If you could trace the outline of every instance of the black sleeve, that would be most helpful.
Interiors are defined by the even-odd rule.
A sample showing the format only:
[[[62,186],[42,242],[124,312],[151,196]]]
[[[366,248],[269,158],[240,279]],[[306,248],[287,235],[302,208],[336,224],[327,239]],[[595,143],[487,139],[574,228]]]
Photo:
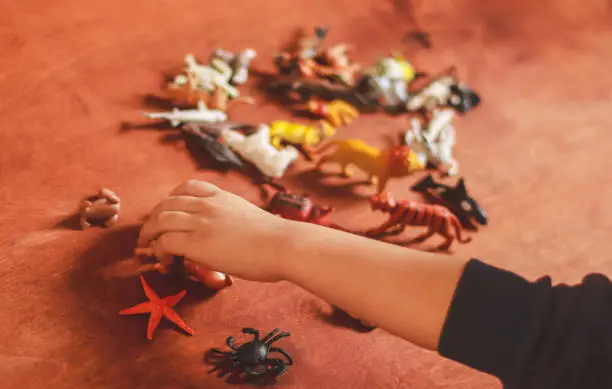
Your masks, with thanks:
[[[600,274],[590,274],[575,286],[562,285],[552,286],[550,277],[544,277],[535,282],[529,282],[513,273],[488,265],[474,258],[466,266],[455,292],[441,335],[438,351],[442,356],[499,378],[507,389],[573,389],[612,388],[612,285],[609,279]]]

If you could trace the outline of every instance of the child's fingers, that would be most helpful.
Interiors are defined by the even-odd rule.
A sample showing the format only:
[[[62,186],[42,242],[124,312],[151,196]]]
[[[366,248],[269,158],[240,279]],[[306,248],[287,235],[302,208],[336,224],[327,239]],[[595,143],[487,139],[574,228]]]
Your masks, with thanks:
[[[208,204],[205,200],[199,197],[185,196],[170,196],[155,206],[149,215],[148,219],[156,217],[159,213],[169,211],[179,211],[189,213],[199,213],[207,209]]]
[[[159,236],[155,242],[154,247],[154,252],[155,256],[161,264],[165,266],[171,264],[174,256],[185,256],[189,242],[192,233],[188,232],[168,232]]]
[[[213,184],[207,182],[194,180],[190,180],[180,185],[171,192],[171,196],[177,196],[181,195],[188,196],[205,197],[209,197],[214,195],[219,192],[219,188]]]
[[[192,231],[201,225],[200,217],[187,213],[178,211],[166,211],[158,214],[147,221],[142,228],[138,240],[138,246],[145,247],[147,246],[160,235],[166,232],[183,232]]]

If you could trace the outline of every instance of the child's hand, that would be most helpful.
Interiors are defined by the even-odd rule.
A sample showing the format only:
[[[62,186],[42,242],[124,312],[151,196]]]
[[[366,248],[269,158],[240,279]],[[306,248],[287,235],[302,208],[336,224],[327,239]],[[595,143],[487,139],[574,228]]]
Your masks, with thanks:
[[[283,258],[291,255],[287,250],[291,244],[288,229],[290,222],[270,214],[240,197],[225,191],[209,183],[192,180],[178,187],[164,200],[154,208],[141,230],[138,243],[141,248],[154,244],[155,256],[164,264],[170,256],[181,256],[220,272],[231,274],[241,278],[258,281],[276,281],[283,278]]]

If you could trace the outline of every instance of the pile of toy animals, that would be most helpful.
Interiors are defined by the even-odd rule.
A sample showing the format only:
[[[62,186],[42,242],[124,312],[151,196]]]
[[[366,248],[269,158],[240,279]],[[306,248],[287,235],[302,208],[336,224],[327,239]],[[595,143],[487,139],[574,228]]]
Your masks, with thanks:
[[[377,239],[401,233],[408,226],[425,226],[427,231],[416,239],[421,241],[437,234],[445,239],[438,249],[447,250],[455,240],[466,244],[471,238],[462,236],[464,228],[475,230],[477,225],[487,225],[487,215],[469,194],[463,177],[453,185],[437,182],[431,173],[412,186],[412,190],[422,195],[426,202],[396,199],[385,190],[389,180],[431,170],[439,172],[442,177],[459,175],[459,164],[452,154],[456,135],[452,121],[480,104],[479,96],[459,80],[454,66],[434,77],[418,71],[397,53],[380,59],[372,66],[357,65],[349,58],[349,45],[323,46],[328,32],[325,28],[316,28],[312,36],[301,39],[294,50],[282,53],[273,59],[278,73],[269,76],[265,84],[266,91],[283,94],[287,102],[318,117],[318,121],[309,126],[285,120],[253,124],[234,122],[229,119],[227,107],[237,102],[255,104],[253,99],[240,93],[239,87],[248,81],[251,61],[258,56],[253,48],[234,53],[223,50],[214,51],[205,65],[189,54],[184,57],[184,72],[175,76],[165,89],[166,97],[179,105],[190,104],[194,109],[174,109],[168,112],[144,113],[147,118],[164,120],[178,130],[221,170],[237,170],[254,178],[256,184],[271,186],[277,190],[264,207],[269,212],[290,219],[348,231],[330,220],[333,208],[313,203],[307,196],[290,193],[281,182],[288,167],[301,156],[318,170],[324,164],[335,163],[347,179],[353,166],[365,173],[376,189],[369,200],[370,209],[388,214],[388,222],[361,232],[349,231]],[[380,150],[359,139],[332,140],[340,127],[348,125],[364,113],[381,112],[407,116],[409,125],[396,145]],[[103,189],[100,193],[83,200],[81,223],[85,228],[94,224],[109,227],[117,220],[119,197],[107,189]],[[170,266],[156,263],[143,266],[141,271],[178,272],[197,280],[208,287],[217,290],[232,285],[232,280],[224,274],[196,266],[186,259],[175,259]],[[183,295],[159,299],[143,280],[143,286],[151,300],[146,307],[121,312],[125,314],[154,311],[165,316],[192,333],[171,308]],[[412,88],[413,81],[420,78],[427,82],[420,88]],[[152,257],[154,248],[136,254]],[[154,310],[151,304],[160,306]]]

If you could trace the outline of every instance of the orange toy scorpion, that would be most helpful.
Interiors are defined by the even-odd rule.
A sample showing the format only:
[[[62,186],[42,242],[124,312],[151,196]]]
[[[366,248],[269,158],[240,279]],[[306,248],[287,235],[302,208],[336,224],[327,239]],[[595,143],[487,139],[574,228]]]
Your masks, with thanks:
[[[366,231],[366,235],[393,235],[400,234],[408,225],[415,226],[428,226],[428,231],[415,239],[416,243],[424,241],[437,233],[447,239],[437,248],[440,250],[448,250],[453,242],[455,238],[461,243],[467,243],[471,241],[470,236],[464,239],[461,234],[462,230],[461,226],[456,216],[449,210],[445,207],[438,205],[431,205],[408,200],[396,201],[387,191],[379,195],[370,196],[370,204],[373,211],[379,210],[390,215],[389,219],[379,227]],[[454,228],[455,234],[451,233]]]

